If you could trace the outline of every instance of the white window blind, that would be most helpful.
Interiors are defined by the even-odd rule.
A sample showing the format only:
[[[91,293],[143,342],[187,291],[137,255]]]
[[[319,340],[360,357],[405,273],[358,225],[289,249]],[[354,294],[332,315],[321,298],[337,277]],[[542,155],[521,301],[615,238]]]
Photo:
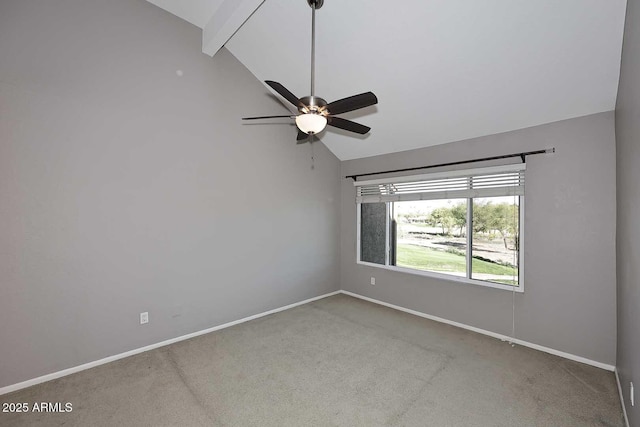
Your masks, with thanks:
[[[356,203],[371,203],[444,199],[524,195],[525,177],[525,164],[511,165],[445,172],[420,175],[353,182],[357,189],[356,197]]]

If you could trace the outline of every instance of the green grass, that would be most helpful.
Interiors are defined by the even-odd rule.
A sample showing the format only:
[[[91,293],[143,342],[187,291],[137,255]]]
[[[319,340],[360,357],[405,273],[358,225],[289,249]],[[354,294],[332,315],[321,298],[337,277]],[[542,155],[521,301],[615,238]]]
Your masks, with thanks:
[[[406,244],[397,244],[396,265],[403,267],[440,272],[455,272],[464,273],[466,270],[466,261],[465,256],[421,246]],[[517,272],[515,268],[501,265],[477,259],[472,260],[474,273],[481,273],[508,276],[517,276]]]
[[[498,275],[517,276],[517,272],[516,268],[485,261],[473,258],[472,263],[472,268],[474,273],[481,273]]]

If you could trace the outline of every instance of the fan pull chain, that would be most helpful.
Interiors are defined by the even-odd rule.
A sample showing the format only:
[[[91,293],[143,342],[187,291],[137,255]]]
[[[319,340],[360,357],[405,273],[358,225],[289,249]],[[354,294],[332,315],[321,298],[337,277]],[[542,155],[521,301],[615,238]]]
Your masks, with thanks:
[[[314,135],[312,134],[310,138],[309,142],[311,153],[311,165],[310,169],[313,170],[315,169],[315,165],[314,146]]]

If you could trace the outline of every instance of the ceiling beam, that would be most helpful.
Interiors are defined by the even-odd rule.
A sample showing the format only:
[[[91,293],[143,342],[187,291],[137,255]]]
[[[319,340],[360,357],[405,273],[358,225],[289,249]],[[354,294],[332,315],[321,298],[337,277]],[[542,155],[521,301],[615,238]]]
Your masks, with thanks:
[[[202,49],[203,53],[214,56],[235,33],[258,8],[265,0],[224,0],[212,16],[208,23],[203,27],[203,42]]]

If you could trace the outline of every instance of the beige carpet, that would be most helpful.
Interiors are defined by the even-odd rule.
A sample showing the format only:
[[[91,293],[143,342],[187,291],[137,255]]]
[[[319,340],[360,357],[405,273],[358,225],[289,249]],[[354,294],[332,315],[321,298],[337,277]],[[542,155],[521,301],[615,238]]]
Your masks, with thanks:
[[[498,340],[389,309],[343,295],[338,295],[213,333],[125,359],[0,397],[0,402],[71,402],[74,408],[70,413],[0,414],[0,425],[78,426],[460,426],[625,426],[613,373],[522,347],[513,347]]]

